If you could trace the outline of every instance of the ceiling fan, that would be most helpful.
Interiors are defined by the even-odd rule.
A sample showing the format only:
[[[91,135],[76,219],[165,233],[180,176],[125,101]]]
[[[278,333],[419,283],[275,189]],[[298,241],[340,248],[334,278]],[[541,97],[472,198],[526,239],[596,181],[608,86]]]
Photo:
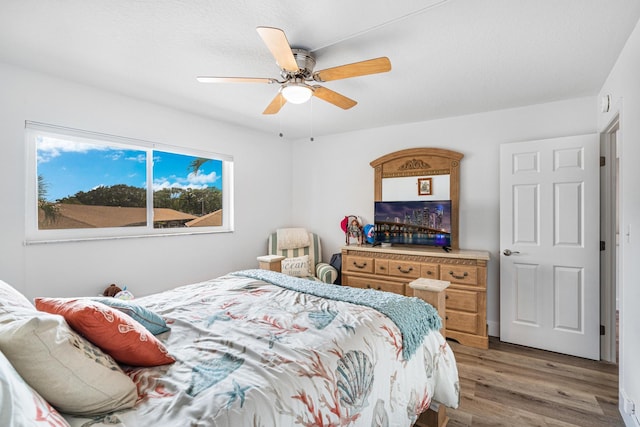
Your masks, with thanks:
[[[387,56],[339,66],[313,72],[316,63],[315,59],[309,50],[297,48],[291,48],[283,30],[271,27],[257,27],[257,31],[276,61],[281,70],[281,80],[274,78],[231,77],[221,77],[199,76],[197,80],[204,83],[254,83],[281,84],[280,89],[275,97],[262,113],[265,114],[277,114],[286,102],[297,104],[304,103],[314,96],[341,108],[348,109],[356,105],[356,101],[320,85],[314,84],[316,82],[324,82],[391,71],[391,64]]]

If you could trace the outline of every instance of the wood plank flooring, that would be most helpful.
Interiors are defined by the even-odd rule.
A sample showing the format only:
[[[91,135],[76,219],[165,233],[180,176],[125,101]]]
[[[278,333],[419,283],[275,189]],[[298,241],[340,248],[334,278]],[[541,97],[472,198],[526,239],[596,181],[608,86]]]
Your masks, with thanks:
[[[457,359],[461,391],[461,403],[458,409],[446,409],[450,419],[448,427],[478,426],[551,426],[566,427],[573,426],[586,427],[625,426],[618,411],[618,367],[614,364],[593,361],[500,342],[497,338],[491,338],[488,351],[463,346],[453,341],[448,341]]]

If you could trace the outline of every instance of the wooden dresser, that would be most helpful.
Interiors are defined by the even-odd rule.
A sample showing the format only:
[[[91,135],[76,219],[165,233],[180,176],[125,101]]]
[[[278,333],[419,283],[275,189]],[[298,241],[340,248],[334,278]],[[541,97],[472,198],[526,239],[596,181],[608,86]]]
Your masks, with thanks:
[[[489,252],[457,249],[447,252],[439,248],[428,248],[349,246],[344,246],[342,250],[342,284],[354,287],[370,288],[412,296],[413,292],[408,283],[417,278],[422,277],[450,281],[450,285],[446,290],[446,336],[466,345],[484,349],[488,348],[488,339],[486,319],[486,301],[487,263],[489,259]]]

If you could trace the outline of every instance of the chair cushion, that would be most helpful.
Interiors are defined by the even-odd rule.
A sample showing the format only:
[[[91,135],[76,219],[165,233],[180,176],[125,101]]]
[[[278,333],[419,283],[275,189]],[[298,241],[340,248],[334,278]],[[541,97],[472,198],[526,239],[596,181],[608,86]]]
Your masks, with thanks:
[[[311,242],[309,234],[304,228],[287,228],[283,229],[279,229],[276,231],[277,237],[277,249],[280,250],[288,249],[292,249],[309,246]]]

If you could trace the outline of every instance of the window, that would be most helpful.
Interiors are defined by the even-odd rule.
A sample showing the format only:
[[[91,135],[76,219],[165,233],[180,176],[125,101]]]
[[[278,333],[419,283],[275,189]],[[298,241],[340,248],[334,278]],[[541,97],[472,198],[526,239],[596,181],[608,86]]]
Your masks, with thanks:
[[[126,138],[27,122],[26,126],[27,158],[27,242],[171,234],[229,231],[233,230],[232,187],[232,173],[233,159],[229,156],[175,147]]]

